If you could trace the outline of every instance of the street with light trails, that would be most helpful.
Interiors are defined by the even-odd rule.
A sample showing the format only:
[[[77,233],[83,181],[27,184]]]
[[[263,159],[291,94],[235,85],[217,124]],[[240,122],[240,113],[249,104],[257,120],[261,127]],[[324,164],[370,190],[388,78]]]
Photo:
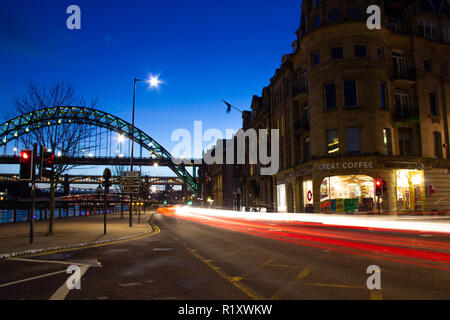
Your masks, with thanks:
[[[82,289],[69,291],[64,299],[149,299],[154,300],[209,299],[269,299],[354,299],[369,300],[392,299],[447,299],[449,295],[450,249],[448,233],[427,232],[329,225],[321,223],[254,220],[208,216],[204,214],[197,214],[195,209],[182,210],[180,215],[173,209],[162,209],[152,217],[152,223],[158,227],[159,232],[150,237],[113,245],[56,253],[50,253],[22,259],[18,258],[0,261],[1,283],[9,283],[62,270],[58,263],[78,262],[91,265],[81,279]],[[68,275],[57,274],[41,279],[36,279],[8,286],[0,286],[0,299],[34,299],[51,298],[64,283]],[[375,264],[381,268],[381,290],[368,290],[366,283],[368,277],[367,268]],[[12,276],[5,274],[12,268],[19,271]]]

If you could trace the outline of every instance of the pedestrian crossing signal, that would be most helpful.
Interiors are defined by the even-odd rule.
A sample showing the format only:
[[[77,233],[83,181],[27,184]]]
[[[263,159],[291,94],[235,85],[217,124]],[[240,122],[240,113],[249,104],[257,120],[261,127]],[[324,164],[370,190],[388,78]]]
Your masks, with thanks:
[[[22,150],[20,154],[20,166],[19,177],[21,181],[31,181],[32,179],[33,160],[33,151],[31,150]]]
[[[55,159],[54,153],[42,150],[41,152],[40,163],[39,173],[40,179],[45,178],[51,178],[53,175],[54,158]]]

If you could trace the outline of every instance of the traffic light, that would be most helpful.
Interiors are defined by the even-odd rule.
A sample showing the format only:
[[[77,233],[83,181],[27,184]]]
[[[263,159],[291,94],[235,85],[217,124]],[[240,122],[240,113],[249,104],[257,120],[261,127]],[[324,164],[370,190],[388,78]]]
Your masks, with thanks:
[[[42,150],[41,151],[39,174],[40,179],[44,178],[51,178],[53,174],[53,168],[54,162],[55,156],[54,158],[54,153]]]
[[[382,196],[383,192],[382,184],[382,180],[378,179],[375,182],[376,190],[375,194],[377,195],[375,196]]]
[[[31,181],[32,179],[34,162],[33,151],[31,150],[22,150],[20,154],[20,167],[19,176],[20,180],[25,181]]]
[[[387,185],[386,181],[380,179],[376,179],[378,180],[375,180],[376,192],[376,196],[381,196],[388,191],[386,186]]]

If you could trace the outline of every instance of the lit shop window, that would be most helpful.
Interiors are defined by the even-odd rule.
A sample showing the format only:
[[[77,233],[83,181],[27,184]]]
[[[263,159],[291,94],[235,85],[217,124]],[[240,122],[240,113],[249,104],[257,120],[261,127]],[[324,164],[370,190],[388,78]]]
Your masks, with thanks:
[[[374,210],[375,189],[374,180],[372,177],[361,175],[348,175],[344,176],[334,176],[325,178],[321,184],[320,190],[321,212],[343,213],[346,212],[370,212]]]
[[[424,189],[423,184],[424,180],[423,171],[415,170],[396,170],[396,181],[397,207],[399,211],[420,211],[422,208],[422,202]]]

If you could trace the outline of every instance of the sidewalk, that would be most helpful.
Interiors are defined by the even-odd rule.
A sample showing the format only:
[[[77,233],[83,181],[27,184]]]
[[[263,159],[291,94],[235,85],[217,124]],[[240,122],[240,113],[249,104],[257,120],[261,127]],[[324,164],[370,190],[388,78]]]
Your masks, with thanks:
[[[48,251],[52,249],[83,246],[83,245],[109,242],[136,237],[152,232],[152,227],[147,223],[148,219],[152,213],[141,213],[141,222],[139,225],[137,215],[133,215],[133,227],[129,228],[128,213],[124,213],[124,219],[121,219],[119,213],[109,214],[107,217],[107,234],[103,236],[103,215],[74,217],[63,219],[55,219],[54,231],[54,235],[50,236],[46,235],[48,228],[48,220],[34,222],[34,245],[29,245],[29,223],[24,222],[13,224],[0,224],[0,258],[8,257],[8,254],[19,255],[23,255],[27,251],[33,250],[33,252]]]

